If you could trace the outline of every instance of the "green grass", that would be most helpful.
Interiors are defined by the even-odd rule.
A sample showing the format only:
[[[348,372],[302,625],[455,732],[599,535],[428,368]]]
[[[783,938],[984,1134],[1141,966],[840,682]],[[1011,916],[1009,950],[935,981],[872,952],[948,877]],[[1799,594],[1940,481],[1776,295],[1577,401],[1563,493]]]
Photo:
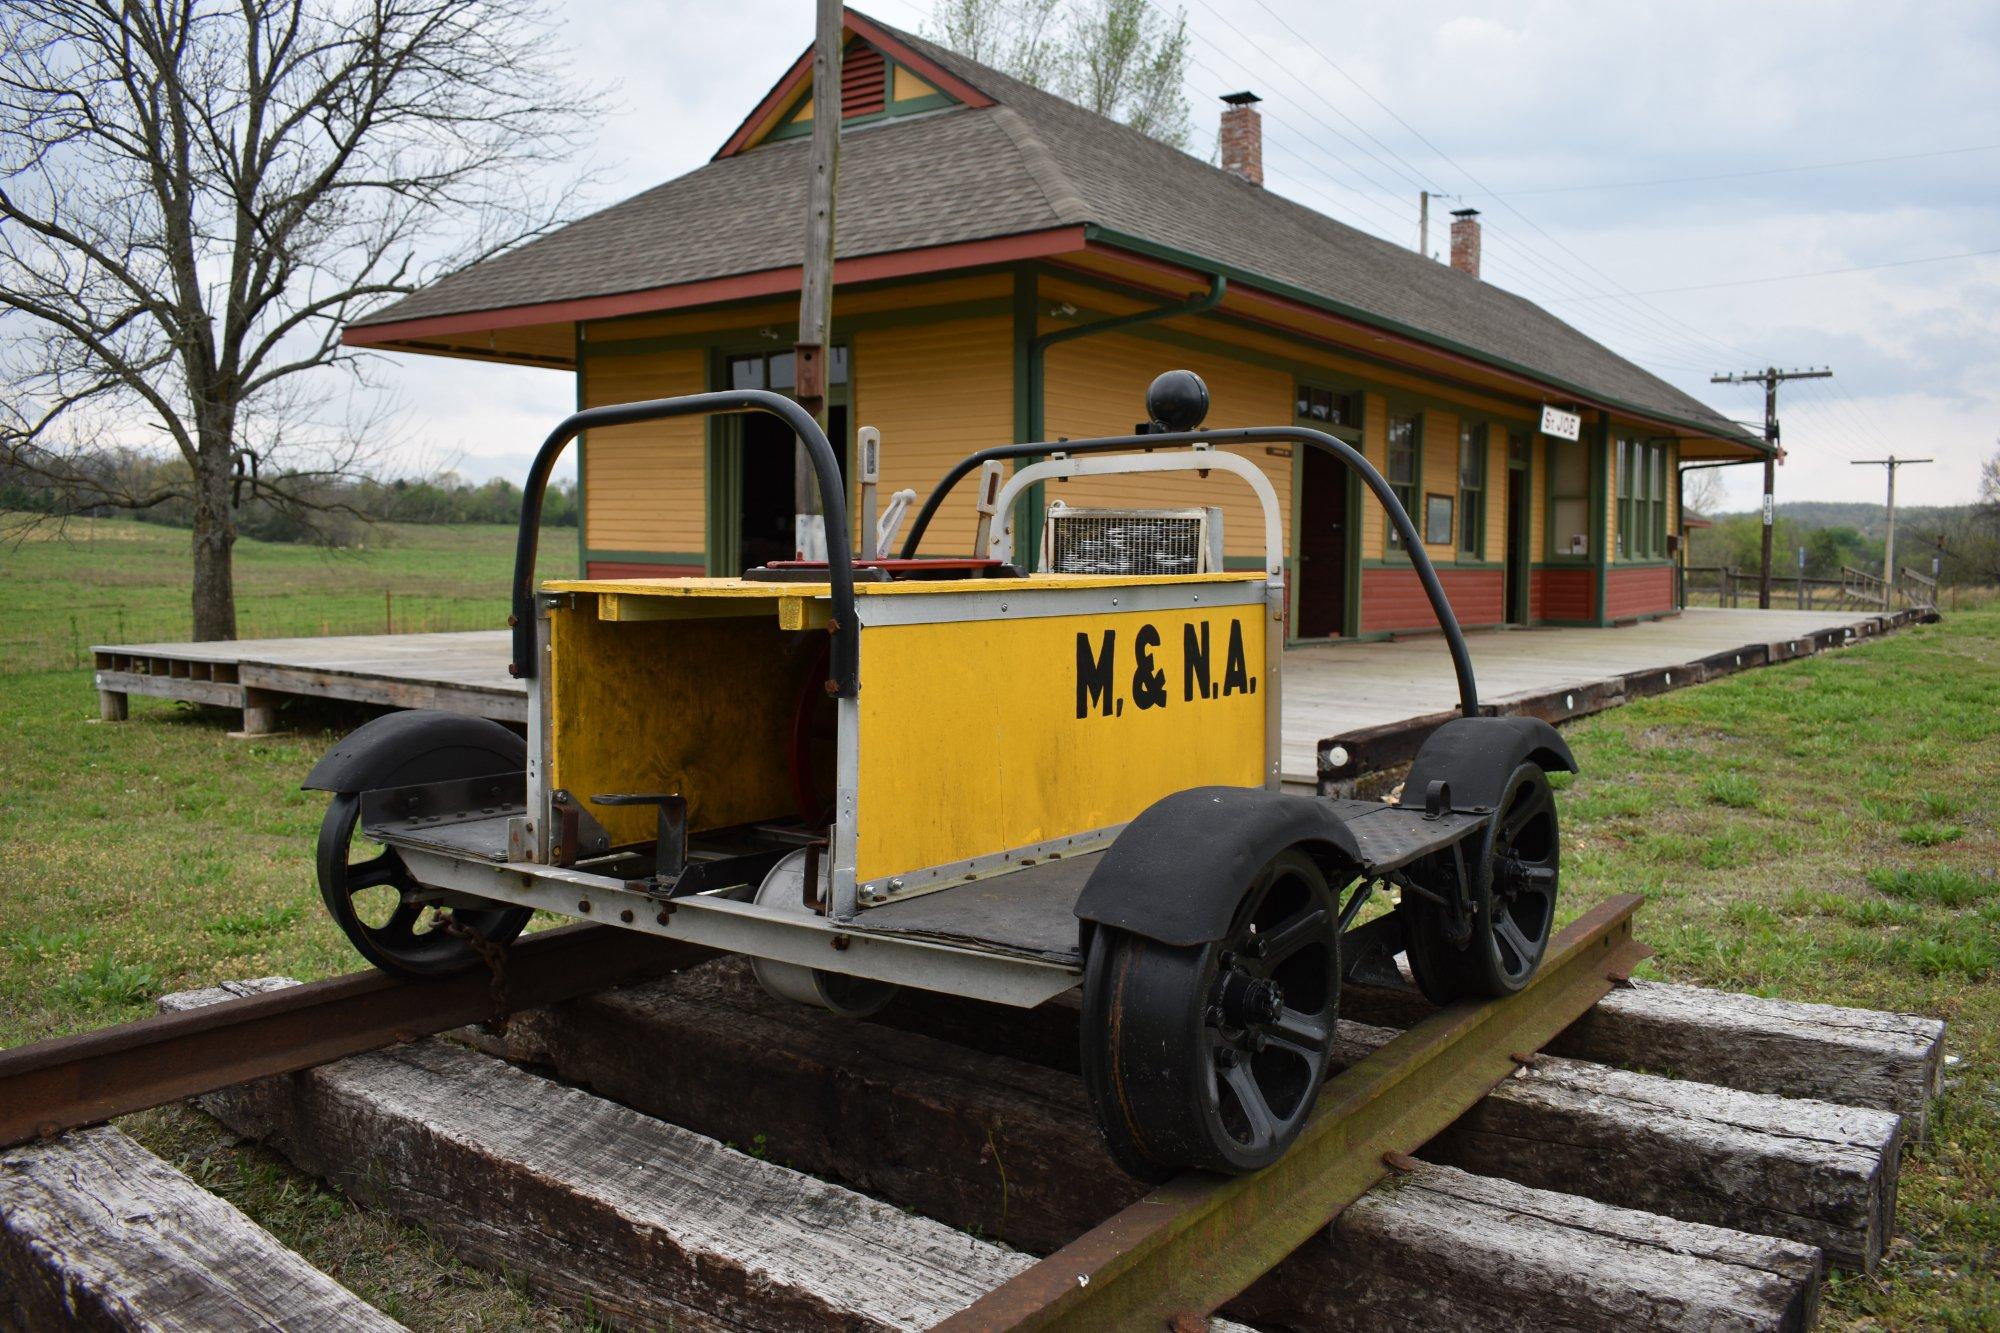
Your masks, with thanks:
[[[383,524],[368,530],[361,546],[339,550],[242,540],[234,550],[240,638],[500,628],[505,622],[515,529],[502,525],[426,526]],[[9,602],[0,622],[0,674],[89,665],[92,644],[179,641],[190,637],[190,537],[184,530],[120,520],[73,520],[62,528],[23,529],[19,517],[0,513],[0,574],[6,581]],[[555,528],[544,535],[545,569],[568,575],[575,567],[575,531]]]
[[[1649,974],[1762,994],[1937,1015],[1950,1022],[1951,1067],[1929,1142],[1911,1147],[1902,1177],[1898,1236],[1878,1277],[1833,1276],[1825,1310],[1831,1325],[1920,1329],[2000,1328],[2000,766],[2000,607],[1843,650],[1632,703],[1567,728],[1584,771],[1563,784],[1566,919],[1615,892],[1647,893],[1640,931],[1659,952]],[[37,552],[0,624],[0,705],[0,1044],[14,1044],[145,1015],[160,992],[279,972],[308,980],[357,969],[357,959],[318,906],[309,856],[324,799],[296,785],[353,714],[288,709],[285,735],[232,740],[233,717],[133,697],[130,725],[100,725],[87,671],[18,669],[62,660],[70,607],[96,599],[111,541],[97,551]],[[127,1119],[126,1127],[362,1294],[418,1327],[538,1328],[579,1326],[585,1317],[535,1303],[501,1278],[464,1269],[420,1234],[353,1207],[260,1149],[236,1145],[200,1115],[176,1110]],[[381,592],[355,590],[363,571],[453,588],[498,612],[508,552],[493,532],[420,532],[356,562],[245,545],[244,583],[291,606],[293,628]],[[130,569],[132,607],[179,604],[173,569]],[[146,530],[109,565],[183,558]]]

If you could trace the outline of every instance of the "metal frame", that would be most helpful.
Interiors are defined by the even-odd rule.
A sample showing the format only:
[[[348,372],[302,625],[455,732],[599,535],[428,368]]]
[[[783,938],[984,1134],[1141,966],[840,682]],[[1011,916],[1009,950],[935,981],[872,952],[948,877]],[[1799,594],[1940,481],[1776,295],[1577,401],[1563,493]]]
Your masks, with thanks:
[[[531,863],[493,864],[404,844],[395,844],[412,875],[426,886],[535,908],[582,920],[616,919],[624,928],[702,947],[1020,1007],[1035,1007],[1078,983],[1077,967],[1015,955],[965,948],[918,937],[869,932],[832,918],[778,912],[714,892],[667,899],[611,876]]]

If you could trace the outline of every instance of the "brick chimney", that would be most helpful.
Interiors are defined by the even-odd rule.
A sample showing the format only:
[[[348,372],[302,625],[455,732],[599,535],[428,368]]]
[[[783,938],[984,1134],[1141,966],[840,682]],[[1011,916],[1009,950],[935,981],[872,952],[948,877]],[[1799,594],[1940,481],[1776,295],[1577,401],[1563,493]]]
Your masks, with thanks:
[[[1480,277],[1481,263],[1481,226],[1476,220],[1480,212],[1475,209],[1468,208],[1452,211],[1453,221],[1450,228],[1450,266],[1475,278]]]
[[[1245,91],[1224,95],[1221,99],[1228,105],[1220,120],[1220,157],[1223,168],[1257,187],[1263,184],[1261,117],[1253,106],[1262,99],[1253,93]]]

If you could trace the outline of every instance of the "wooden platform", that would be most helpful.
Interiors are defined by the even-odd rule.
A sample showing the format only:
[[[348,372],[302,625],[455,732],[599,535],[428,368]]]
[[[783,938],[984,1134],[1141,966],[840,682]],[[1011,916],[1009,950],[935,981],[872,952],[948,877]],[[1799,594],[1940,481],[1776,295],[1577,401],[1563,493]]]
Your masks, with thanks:
[[[277,727],[276,708],[286,697],[316,697],[390,707],[443,709],[519,723],[526,720],[525,687],[507,675],[508,634],[497,631],[97,646],[93,649],[104,718],[123,720],[128,694],[139,694],[243,709],[245,733],[261,734]],[[1558,720],[1619,702],[1640,687],[1629,678],[1648,674],[1642,693],[1679,687],[1714,674],[1718,655],[1739,656],[1738,666],[1759,665],[1880,633],[1895,618],[1844,611],[1798,612],[1701,608],[1628,627],[1518,630],[1476,634],[1469,638],[1483,701],[1505,711],[1531,711]],[[1321,773],[1319,754],[1333,739],[1422,720],[1455,707],[1456,690],[1447,653],[1436,635],[1381,642],[1318,645],[1289,649],[1285,655],[1283,771],[1290,781],[1314,783]],[[1700,672],[1673,670],[1706,660],[1712,664]]]

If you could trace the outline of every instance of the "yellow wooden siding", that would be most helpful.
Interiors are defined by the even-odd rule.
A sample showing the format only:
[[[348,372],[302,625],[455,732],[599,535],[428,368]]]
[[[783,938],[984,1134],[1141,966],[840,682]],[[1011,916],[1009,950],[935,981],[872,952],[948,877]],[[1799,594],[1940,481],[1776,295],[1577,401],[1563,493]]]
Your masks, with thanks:
[[[1363,395],[1363,454],[1376,470],[1386,475],[1387,418],[1390,408],[1385,397],[1377,392]],[[1360,508],[1360,550],[1363,559],[1381,559],[1386,552],[1387,514],[1378,499],[1356,478],[1353,483],[1362,488]]]
[[[1497,562],[1504,560],[1506,547],[1507,491],[1509,472],[1506,427],[1495,425],[1488,428],[1485,475],[1484,560]]]
[[[1616,436],[1615,431],[1608,442],[1596,450],[1596,457],[1601,461],[1606,477],[1604,492],[1606,509],[1604,528],[1605,534],[1604,557],[1609,564],[1619,562],[1617,534],[1618,522],[1618,489]]]
[[[1425,542],[1426,551],[1434,561],[1448,561],[1456,558],[1458,451],[1459,417],[1448,412],[1432,410],[1424,412],[1422,424],[1422,456],[1415,499],[1416,507],[1411,516]],[[1452,502],[1452,530],[1442,543],[1429,542],[1426,530],[1426,497],[1431,494],[1449,495]]]
[[[996,317],[861,331],[854,339],[855,426],[874,426],[882,432],[880,502],[884,507],[895,490],[906,487],[916,490],[919,504],[952,465],[978,449],[1014,442],[1011,319]],[[954,492],[925,541],[924,554],[970,554],[975,488],[970,478]],[[915,516],[913,507],[897,537],[897,550]]]
[[[1045,364],[1044,427],[1048,438],[1127,434],[1145,417],[1144,392],[1154,377],[1167,369],[1186,368],[1201,376],[1209,388],[1212,403],[1205,424],[1216,428],[1285,425],[1294,419],[1293,378],[1287,373],[1126,334],[1104,334],[1050,347]],[[1047,486],[1046,497],[1075,506],[1118,507],[1174,507],[1218,504],[1223,510],[1226,554],[1254,558],[1263,555],[1263,509],[1248,486],[1233,476],[1202,479],[1190,473],[1077,479]],[[1234,450],[1256,464],[1276,490],[1285,545],[1288,551],[1293,458],[1274,455],[1261,445]]]
[[[701,418],[683,418],[589,432],[585,447],[585,542],[595,550],[695,553],[704,550],[705,429]],[[705,388],[704,353],[691,349],[646,355],[586,359],[582,390],[585,407],[701,392]]]
[[[939,94],[937,89],[902,65],[893,65],[893,80],[892,84],[893,100],[897,102],[908,101]]]

